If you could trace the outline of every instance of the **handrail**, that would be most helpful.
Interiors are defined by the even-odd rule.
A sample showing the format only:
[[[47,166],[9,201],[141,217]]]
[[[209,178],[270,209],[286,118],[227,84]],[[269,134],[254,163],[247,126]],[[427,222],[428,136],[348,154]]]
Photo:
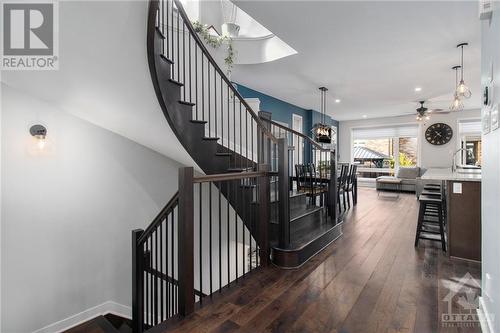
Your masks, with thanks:
[[[167,215],[171,212],[173,208],[177,205],[179,197],[179,192],[177,191],[166,205],[153,220],[146,229],[138,240],[138,244],[143,244],[156,228],[161,224],[165,217]]]
[[[305,135],[299,132],[289,128],[281,124],[274,121],[270,120],[270,123],[275,126],[292,133],[305,139],[309,141],[312,145],[316,147],[320,150],[327,151],[331,150],[330,149],[324,148],[308,136]]]
[[[232,92],[240,101],[249,113],[251,116],[262,129],[263,133],[273,142],[277,143],[277,139],[265,126],[262,121],[240,94],[234,87],[233,83],[228,79],[226,75],[221,69],[217,63],[213,58],[202,41],[199,36],[196,32],[184,9],[180,0],[173,0],[176,5],[177,9],[183,20],[185,25],[200,48],[204,54],[221,77],[230,88]]]
[[[254,171],[256,172],[244,172],[228,173],[216,174],[194,177],[193,180],[194,183],[215,182],[233,180],[245,179],[261,177],[266,175],[266,172]]]

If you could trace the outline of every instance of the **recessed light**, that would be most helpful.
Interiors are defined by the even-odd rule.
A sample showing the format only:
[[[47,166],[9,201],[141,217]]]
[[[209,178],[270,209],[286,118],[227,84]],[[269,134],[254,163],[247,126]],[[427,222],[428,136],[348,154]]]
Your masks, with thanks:
[[[421,92],[422,90],[422,88],[421,87],[417,87],[413,90],[415,90],[415,92]]]
[[[367,118],[367,115],[364,115],[361,117],[366,118]]]
[[[339,99],[335,99],[335,103],[339,103],[342,101]]]

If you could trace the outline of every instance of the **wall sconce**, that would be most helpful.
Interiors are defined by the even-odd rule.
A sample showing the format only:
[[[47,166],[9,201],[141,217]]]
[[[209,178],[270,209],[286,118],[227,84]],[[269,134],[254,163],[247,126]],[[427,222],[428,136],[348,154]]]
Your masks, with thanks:
[[[30,129],[30,134],[36,139],[37,143],[36,143],[39,150],[43,150],[44,149],[46,144],[46,140],[47,130],[43,125],[37,124],[38,125],[33,125]]]

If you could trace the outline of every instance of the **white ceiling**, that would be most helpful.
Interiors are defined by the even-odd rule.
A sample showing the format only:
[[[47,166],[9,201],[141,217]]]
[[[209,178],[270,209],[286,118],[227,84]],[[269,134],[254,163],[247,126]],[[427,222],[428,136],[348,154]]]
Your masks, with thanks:
[[[430,107],[446,108],[450,105],[455,77],[451,67],[459,63],[459,51],[455,47],[459,42],[466,41],[471,45],[465,49],[465,79],[473,93],[473,98],[465,103],[467,109],[480,107],[480,25],[477,1],[260,1],[234,0],[240,7],[296,50],[298,54],[268,63],[252,65],[239,65],[234,68],[232,79],[237,82],[305,108],[319,109],[319,86],[329,87],[328,111],[337,120],[361,119],[364,114],[369,118],[400,115],[414,111],[420,99],[431,100]],[[414,91],[416,86],[423,88],[419,94]],[[333,103],[336,98],[342,99],[340,104]]]

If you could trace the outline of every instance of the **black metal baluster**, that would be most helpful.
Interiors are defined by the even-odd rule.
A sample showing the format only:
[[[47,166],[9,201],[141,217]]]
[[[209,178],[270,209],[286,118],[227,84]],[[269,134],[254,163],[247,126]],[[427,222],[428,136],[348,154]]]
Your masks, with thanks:
[[[186,78],[186,57],[185,38],[185,23],[183,20],[182,29],[182,35],[183,53],[182,51],[183,57],[182,55],[183,63],[182,65],[183,69],[183,84],[184,82],[183,91],[183,101],[186,101],[186,87],[187,83]]]
[[[221,96],[221,127],[221,136],[222,140],[221,141],[221,145],[224,146],[224,106],[223,89],[223,80],[221,75],[221,84],[220,88]]]
[[[169,216],[173,216],[175,211],[171,210],[173,211],[169,213],[165,219],[165,269],[167,278],[167,282],[165,286],[166,291],[167,295],[166,304],[167,302],[167,318],[170,318],[170,283],[168,278],[170,275],[169,259],[168,252],[169,246],[168,248],[169,241],[168,237],[169,227]]]
[[[233,113],[232,111],[233,117],[233,150],[236,154],[237,151],[236,146],[236,112],[235,99],[235,95],[233,92]],[[235,161],[235,166],[237,165],[236,162],[236,158]]]
[[[242,194],[242,199],[243,213],[241,221],[242,221],[242,275],[246,274],[245,273],[245,224],[243,219],[247,217],[246,212],[246,203],[245,196],[247,188],[248,187],[244,187],[241,192]],[[247,178],[248,179],[243,179],[243,186],[249,185],[246,183],[251,180]],[[240,148],[241,146],[241,140],[240,142]],[[241,129],[240,132],[241,134]]]
[[[230,92],[229,85],[227,85],[227,114],[228,112],[227,119],[227,136],[228,134],[227,145],[228,151],[230,151],[230,137],[231,133],[230,128]],[[231,160],[234,160],[232,157]],[[231,162],[230,163],[231,165]]]
[[[245,152],[246,158],[246,168],[248,168],[250,163],[249,157],[248,154],[248,116],[249,118],[248,110],[246,110],[245,115],[245,144],[246,154]]]
[[[166,18],[166,25],[167,29],[166,38],[166,55],[168,59],[170,54],[169,49],[170,42],[169,23],[169,5],[167,1],[166,7],[166,11],[164,14]],[[164,5],[165,2],[166,1],[162,1]]]
[[[199,183],[199,261],[200,259],[199,265],[199,269],[200,289],[201,294],[200,298],[200,302],[202,302],[203,294],[202,273],[202,264],[203,260],[202,253],[202,205],[202,183]]]
[[[240,168],[243,168],[243,162],[242,143],[242,105],[240,100],[239,103],[239,132],[240,136],[239,137],[240,155]]]
[[[238,219],[237,212],[236,208],[238,207],[238,193],[237,185],[236,181],[232,181],[235,187],[235,207],[234,211],[235,215],[235,242],[235,267],[236,281],[238,281]]]
[[[177,60],[176,58],[177,66],[177,81],[180,82],[181,82],[180,75],[180,15],[178,10],[177,15]]]
[[[198,46],[195,42],[195,95],[196,113],[196,120],[200,120],[199,117],[198,113],[199,113],[198,94],[198,55],[197,57],[198,51]]]
[[[154,279],[154,325],[158,324],[157,323],[158,313],[158,273],[157,275],[158,267],[158,252],[157,254],[158,246],[158,235],[157,230],[155,230],[154,235],[155,235],[154,242],[154,272],[155,270]]]
[[[202,115],[202,120],[206,120],[205,117],[205,104],[204,91],[205,87],[204,80],[204,57],[202,52],[201,57],[201,72],[202,76],[201,81],[201,97]]]
[[[226,245],[227,251],[227,268],[228,278],[227,282],[229,285],[230,281],[230,246],[229,248],[230,240],[230,205],[228,200],[226,200],[227,206],[227,232],[226,236],[227,240],[227,247]],[[231,193],[230,188],[230,181],[229,181],[225,184],[227,184],[227,198],[230,198]]]
[[[208,82],[207,86],[208,108],[208,128],[209,136],[212,137],[211,126],[212,128],[211,111],[211,100],[210,85],[211,87],[210,80],[210,67],[211,69],[210,63],[207,58],[207,84]]]
[[[209,191],[209,265],[210,265],[209,269],[210,285],[209,283],[210,289],[210,296],[212,296],[212,291],[213,271],[212,250],[212,183],[208,181]]]
[[[149,238],[147,238],[145,242],[145,246],[146,250],[145,251],[142,255],[144,256],[145,252],[148,255],[147,260],[148,258],[146,266],[147,268],[145,271],[145,283],[146,285],[145,290],[146,288],[145,296],[146,300],[145,301],[145,307],[146,313],[144,318],[147,325],[149,322],[149,300],[150,296],[149,281]]]
[[[161,19],[158,21],[161,21],[161,27],[162,35],[165,36],[165,29],[164,14],[165,14],[164,7],[164,1],[161,1],[161,10],[159,11],[161,16]],[[162,53],[164,56],[165,52],[165,39],[162,39]]]
[[[222,217],[222,207],[221,203],[222,197],[221,191],[222,193],[222,185],[219,181],[219,185],[218,187],[219,191],[218,212],[218,216],[219,224],[218,229],[219,253],[219,293],[221,292],[222,284],[222,255],[221,251],[222,247],[221,241]]]
[[[175,271],[174,250],[174,236],[175,228],[174,230],[175,224],[174,215],[172,215],[171,226],[171,241],[170,239],[171,245],[171,260],[172,274],[171,279],[172,277],[172,282],[176,281],[175,276]],[[176,311],[175,296],[175,287],[174,283],[171,283],[172,290],[171,291],[172,304],[171,305],[172,312],[172,316],[175,315]]]
[[[160,286],[160,314],[161,312],[160,319],[161,323],[164,319],[164,282],[162,278],[160,281],[161,285]],[[160,233],[160,273],[164,274],[163,267],[163,222],[162,222],[159,227]]]
[[[193,102],[192,95],[192,59],[191,50],[192,38],[190,33],[188,39],[189,40],[188,44],[189,60],[189,102],[191,103]]]
[[[171,1],[171,29],[170,27],[171,33],[171,60],[174,61],[175,61],[175,57],[174,36],[174,1]],[[174,73],[175,66],[173,65],[171,66],[172,72],[172,74],[171,75],[173,79],[175,78]]]
[[[153,240],[152,235],[149,239],[150,244],[149,259],[149,269],[150,289],[150,317],[149,321],[152,326],[153,324],[153,316],[154,312],[153,305],[154,298],[153,295],[154,291],[153,276],[152,272],[153,262]]]
[[[251,147],[252,157],[252,161],[254,161],[255,154],[254,151],[254,122],[252,119],[251,124]]]

